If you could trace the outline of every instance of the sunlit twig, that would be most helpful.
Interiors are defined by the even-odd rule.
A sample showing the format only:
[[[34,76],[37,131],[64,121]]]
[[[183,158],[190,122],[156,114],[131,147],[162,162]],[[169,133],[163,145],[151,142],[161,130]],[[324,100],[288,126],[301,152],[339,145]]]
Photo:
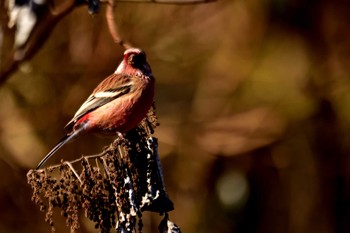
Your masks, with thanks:
[[[26,40],[24,44],[14,49],[9,57],[0,70],[0,85],[4,83],[9,78],[11,74],[17,70],[20,63],[31,58],[40,48],[45,43],[43,43],[49,36],[56,23],[77,6],[77,1],[73,0],[56,1],[48,0],[48,10],[39,16],[29,36]],[[112,39],[118,44],[126,49],[131,47],[131,45],[123,39],[121,38],[116,25],[114,16],[115,12],[115,2],[142,3],[171,4],[177,4],[181,5],[186,4],[196,4],[212,2],[216,0],[138,0],[100,0],[101,3],[107,3],[106,12],[106,20]]]
[[[131,48],[132,46],[123,40],[120,36],[118,32],[117,26],[115,22],[115,16],[114,18],[115,10],[115,1],[113,0],[108,0],[107,3],[106,11],[105,16],[106,16],[106,20],[110,34],[114,42],[120,45],[126,49]]]
[[[63,163],[66,164],[71,170],[76,177],[79,181],[82,185],[82,179],[81,181],[80,177],[76,171],[73,167],[70,162],[67,161]]]

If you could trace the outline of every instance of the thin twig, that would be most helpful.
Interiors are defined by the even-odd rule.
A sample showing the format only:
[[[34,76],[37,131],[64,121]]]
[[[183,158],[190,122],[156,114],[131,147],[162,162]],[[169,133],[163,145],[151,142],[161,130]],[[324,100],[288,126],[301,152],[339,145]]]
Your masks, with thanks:
[[[107,155],[107,151],[104,151],[100,153],[99,154],[83,156],[79,158],[68,162],[67,161],[64,163],[68,163],[72,164],[82,161],[82,159],[88,159],[86,160],[90,159],[97,158],[104,156],[106,153]],[[60,167],[62,165],[60,164],[55,164],[57,165],[53,165],[49,167],[47,167],[50,169],[55,169]],[[39,169],[35,171],[42,171],[46,169],[48,168],[41,168],[43,169]]]
[[[110,179],[110,175],[108,169],[108,167],[106,163],[105,158],[101,157],[99,159],[106,173],[107,178]]]
[[[83,158],[84,159],[88,160],[90,159],[99,158],[105,155],[108,155],[109,152],[113,151],[115,147],[118,147],[118,150],[121,155],[121,159],[123,157],[123,153],[121,148],[119,146],[120,140],[126,140],[122,137],[124,136],[120,136],[112,142],[109,147],[100,153],[98,154],[89,155],[83,156],[77,159],[68,162],[71,164],[78,163],[76,162],[81,162]],[[57,164],[49,167],[47,168],[52,169],[60,168],[61,164]],[[46,168],[42,168],[35,171],[42,171]]]
[[[61,3],[58,6],[56,1],[49,1],[49,8],[51,15],[57,16],[63,14],[71,9],[75,5],[76,1],[72,0],[67,0],[63,1],[57,1]]]
[[[108,0],[107,3],[106,12],[105,16],[106,16],[107,25],[111,36],[114,42],[120,45],[126,49],[130,48],[132,46],[127,43],[123,41],[118,32],[117,27],[115,21],[114,15],[115,5],[115,0]]]
[[[129,3],[146,3],[159,4],[163,4],[168,5],[166,4],[173,5],[192,5],[209,3],[213,2],[217,2],[217,0],[171,0],[167,1],[163,0],[117,0],[118,2]],[[102,0],[101,2],[103,2]]]
[[[79,176],[70,162],[67,161],[63,163],[66,164],[72,171],[78,180],[79,180],[80,184],[84,184],[83,183]]]

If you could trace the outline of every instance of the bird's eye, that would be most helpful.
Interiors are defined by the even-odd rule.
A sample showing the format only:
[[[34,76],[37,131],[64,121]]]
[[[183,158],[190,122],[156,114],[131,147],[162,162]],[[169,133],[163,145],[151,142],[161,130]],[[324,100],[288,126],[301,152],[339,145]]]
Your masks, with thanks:
[[[130,59],[131,59],[131,64],[135,66],[135,67],[139,67],[137,66],[141,65],[146,62],[146,58],[144,54],[140,53],[142,54],[137,54],[133,55]]]
[[[133,59],[134,61],[134,57],[135,55],[134,54],[130,54],[128,58],[127,57],[128,64],[133,64],[134,63]]]

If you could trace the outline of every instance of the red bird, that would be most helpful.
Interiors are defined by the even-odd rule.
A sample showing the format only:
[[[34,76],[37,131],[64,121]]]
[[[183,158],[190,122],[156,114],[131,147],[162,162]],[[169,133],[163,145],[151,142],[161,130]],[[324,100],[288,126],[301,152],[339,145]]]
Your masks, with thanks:
[[[127,132],[137,126],[146,115],[153,103],[154,95],[155,80],[152,74],[151,69],[146,59],[146,55],[142,50],[135,48],[130,48],[125,51],[123,60],[118,67],[115,72],[100,83],[93,92],[77,111],[73,118],[65,127],[69,132],[42,160],[38,165],[36,169],[38,169],[59,149],[68,142],[81,135],[92,132],[105,133],[115,135]]]

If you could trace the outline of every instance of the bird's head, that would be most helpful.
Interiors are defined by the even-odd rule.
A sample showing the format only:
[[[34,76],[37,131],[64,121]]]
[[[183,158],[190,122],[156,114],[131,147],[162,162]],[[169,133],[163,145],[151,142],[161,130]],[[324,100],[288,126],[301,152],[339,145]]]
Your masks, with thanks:
[[[127,49],[124,53],[124,57],[123,61],[124,65],[129,66],[130,66],[135,69],[139,70],[143,73],[142,74],[149,76],[152,74],[151,69],[147,61],[145,52],[140,49],[136,48],[129,48],[131,49]]]

